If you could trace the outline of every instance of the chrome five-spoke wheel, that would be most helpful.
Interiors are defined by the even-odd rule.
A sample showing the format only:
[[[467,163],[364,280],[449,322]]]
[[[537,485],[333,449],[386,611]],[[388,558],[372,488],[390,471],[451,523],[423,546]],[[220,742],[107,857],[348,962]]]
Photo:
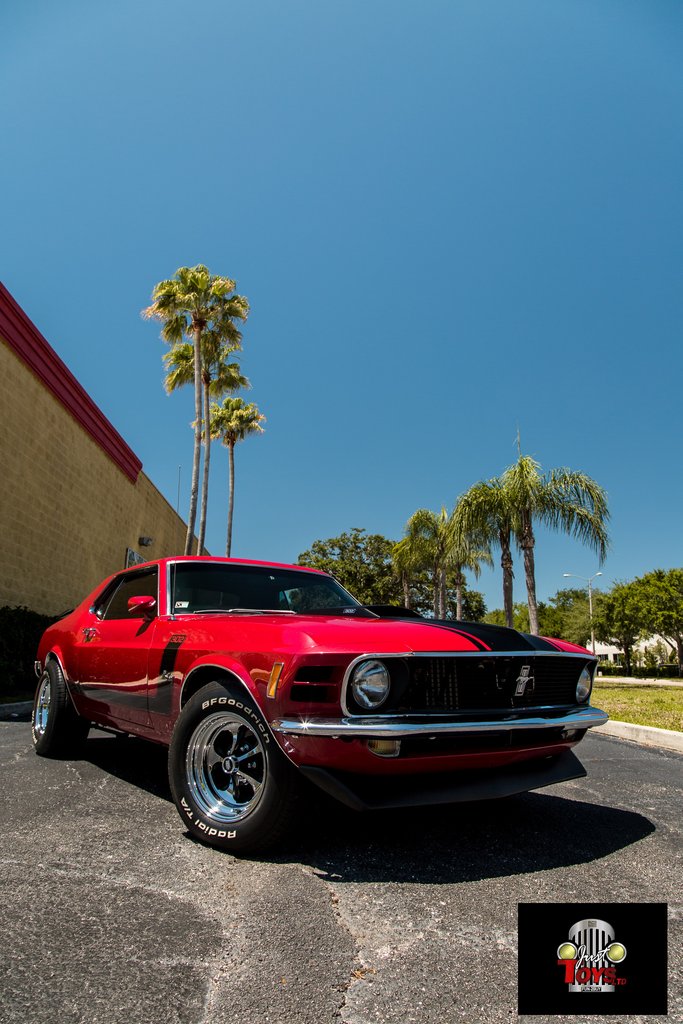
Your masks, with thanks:
[[[188,743],[186,755],[186,769],[188,784],[194,801],[207,817],[222,824],[239,821],[255,809],[262,796],[268,769],[262,742],[252,727],[242,719],[226,712],[213,714],[196,727]]]
[[[169,749],[169,780],[175,804],[189,831],[200,840],[240,853],[268,848],[277,842],[292,826],[297,808],[300,785],[298,774],[278,746],[256,701],[238,684],[228,679],[218,679],[207,684],[190,697],[177,719]]]
[[[49,715],[51,696],[51,686],[50,677],[47,671],[45,671],[40,681],[34,707],[33,726],[34,732],[37,737],[42,737],[46,729]]]

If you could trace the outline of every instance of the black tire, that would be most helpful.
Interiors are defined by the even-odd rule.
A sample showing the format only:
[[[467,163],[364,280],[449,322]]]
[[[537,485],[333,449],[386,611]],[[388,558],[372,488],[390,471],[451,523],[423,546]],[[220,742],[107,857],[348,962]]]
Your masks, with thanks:
[[[77,714],[70,699],[63,674],[58,662],[50,659],[46,664],[37,686],[32,713],[32,738],[36,753],[42,756],[54,758],[78,756],[90,729],[90,723]]]
[[[234,852],[251,852],[272,847],[286,834],[295,818],[300,787],[298,772],[287,760],[271,734],[257,705],[240,687],[227,681],[206,684],[189,700],[177,720],[169,750],[169,781],[176,807],[188,830],[203,842]]]

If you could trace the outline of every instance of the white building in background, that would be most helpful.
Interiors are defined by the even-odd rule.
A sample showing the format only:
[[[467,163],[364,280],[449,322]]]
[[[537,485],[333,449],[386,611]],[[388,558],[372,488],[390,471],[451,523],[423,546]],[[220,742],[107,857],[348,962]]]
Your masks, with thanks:
[[[674,663],[677,659],[676,649],[669,641],[658,635],[653,635],[638,642],[634,647],[635,660],[640,663],[648,651],[654,653],[659,663]],[[595,652],[600,662],[623,664],[623,651],[617,647],[596,641],[595,646]]]

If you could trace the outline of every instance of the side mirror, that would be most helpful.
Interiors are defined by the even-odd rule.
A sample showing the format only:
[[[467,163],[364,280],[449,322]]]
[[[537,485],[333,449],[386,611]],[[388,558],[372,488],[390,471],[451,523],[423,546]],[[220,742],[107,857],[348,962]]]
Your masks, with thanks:
[[[156,599],[152,596],[141,595],[132,597],[128,599],[128,612],[133,617],[153,618],[155,613],[156,605]]]

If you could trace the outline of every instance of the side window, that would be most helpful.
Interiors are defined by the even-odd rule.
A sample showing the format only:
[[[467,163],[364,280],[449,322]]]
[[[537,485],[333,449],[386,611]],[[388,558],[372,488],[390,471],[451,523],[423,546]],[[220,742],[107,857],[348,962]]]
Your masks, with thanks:
[[[116,588],[102,616],[102,620],[116,620],[142,617],[141,613],[136,611],[131,614],[128,609],[128,600],[135,596],[152,596],[158,601],[158,588],[157,584],[158,574],[156,569],[152,572],[147,572],[140,574],[126,575]]]

